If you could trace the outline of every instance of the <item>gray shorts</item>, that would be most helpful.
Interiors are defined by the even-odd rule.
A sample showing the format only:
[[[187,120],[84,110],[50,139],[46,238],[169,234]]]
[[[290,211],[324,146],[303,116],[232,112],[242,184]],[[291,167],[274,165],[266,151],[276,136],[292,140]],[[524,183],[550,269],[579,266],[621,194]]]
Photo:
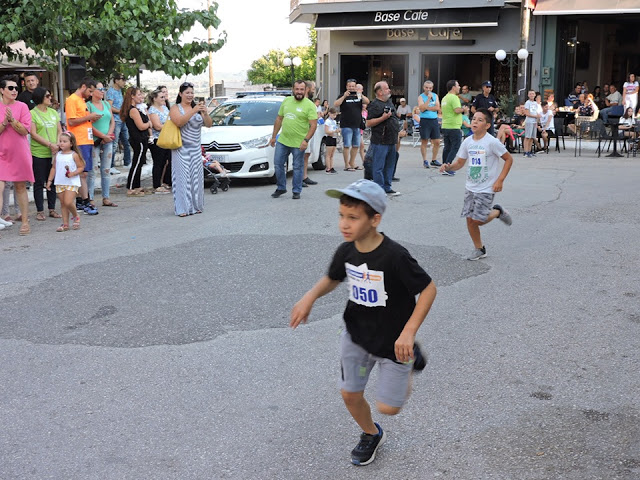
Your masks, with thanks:
[[[463,208],[461,214],[462,217],[468,217],[481,222],[486,222],[493,207],[494,193],[476,193],[466,190],[465,189],[465,194]]]
[[[535,139],[537,136],[537,123],[529,123],[525,122],[525,130],[524,137],[527,138]]]
[[[346,328],[341,337],[341,377],[339,383],[341,389],[348,392],[359,392],[364,391],[371,372],[375,364],[379,364],[376,398],[378,402],[394,407],[402,407],[408,398],[411,374],[413,367],[412,363],[404,364],[395,362],[389,359],[374,356],[352,341]]]

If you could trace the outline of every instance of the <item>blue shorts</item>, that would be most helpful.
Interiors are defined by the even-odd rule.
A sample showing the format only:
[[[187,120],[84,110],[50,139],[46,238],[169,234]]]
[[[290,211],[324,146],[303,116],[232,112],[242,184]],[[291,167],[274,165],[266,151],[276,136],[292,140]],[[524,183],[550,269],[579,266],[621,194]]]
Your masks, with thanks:
[[[420,118],[420,137],[422,140],[433,139],[440,139],[440,129],[437,118]]]
[[[354,128],[342,127],[341,132],[343,140],[343,147],[347,148],[354,147],[360,147],[360,142],[361,136],[359,128]]]
[[[93,145],[79,145],[78,148],[81,154],[83,159],[85,162],[85,167],[83,171],[88,172],[93,170],[93,160],[92,156],[93,150]]]

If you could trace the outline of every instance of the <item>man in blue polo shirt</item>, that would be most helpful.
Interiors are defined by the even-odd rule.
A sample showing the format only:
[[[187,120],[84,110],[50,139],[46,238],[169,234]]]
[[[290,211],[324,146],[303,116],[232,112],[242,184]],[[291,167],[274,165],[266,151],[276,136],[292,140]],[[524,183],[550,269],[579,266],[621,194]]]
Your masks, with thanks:
[[[440,128],[438,122],[438,113],[440,110],[440,103],[437,95],[433,90],[434,83],[428,79],[423,85],[424,92],[418,98],[418,107],[420,111],[420,127],[419,129],[421,141],[421,153],[424,167],[429,169],[429,163],[427,159],[427,147],[430,139],[432,146],[432,158],[431,165],[438,167],[442,165],[436,160],[440,144]]]

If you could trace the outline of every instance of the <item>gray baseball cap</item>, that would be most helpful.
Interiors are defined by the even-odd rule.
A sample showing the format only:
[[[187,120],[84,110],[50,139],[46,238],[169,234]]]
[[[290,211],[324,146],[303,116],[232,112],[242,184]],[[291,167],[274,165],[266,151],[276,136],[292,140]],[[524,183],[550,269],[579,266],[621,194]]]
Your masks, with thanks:
[[[347,195],[356,199],[362,200],[373,208],[378,214],[383,214],[387,205],[387,196],[383,188],[374,182],[366,179],[361,179],[351,184],[343,189],[330,189],[325,192],[327,195],[333,198],[339,198],[343,195]]]

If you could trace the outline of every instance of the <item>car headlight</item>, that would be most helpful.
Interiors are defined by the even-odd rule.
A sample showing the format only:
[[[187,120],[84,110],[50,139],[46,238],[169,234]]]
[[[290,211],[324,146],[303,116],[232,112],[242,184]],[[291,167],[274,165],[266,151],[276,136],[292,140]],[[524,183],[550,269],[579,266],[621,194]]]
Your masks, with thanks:
[[[245,142],[241,142],[241,145],[245,148],[258,148],[256,149],[264,148],[268,146],[272,135],[266,135],[261,137],[250,140]]]

